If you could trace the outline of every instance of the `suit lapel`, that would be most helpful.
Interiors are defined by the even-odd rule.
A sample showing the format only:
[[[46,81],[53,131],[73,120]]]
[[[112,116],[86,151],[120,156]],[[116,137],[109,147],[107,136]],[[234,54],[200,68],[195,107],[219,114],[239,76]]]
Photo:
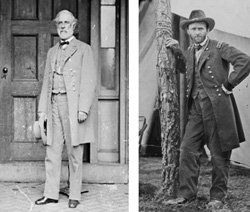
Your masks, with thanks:
[[[193,83],[193,78],[194,72],[195,62],[194,49],[192,45],[188,50],[187,59],[187,63],[188,61],[187,67],[191,67],[193,68],[189,68],[189,70],[187,74],[189,74],[190,78],[191,84]]]
[[[67,48],[65,54],[65,56],[62,61],[62,67],[63,67],[66,61],[76,52],[77,48],[77,43],[75,37],[70,43]]]
[[[207,47],[201,55],[200,58],[198,65],[198,70],[200,70],[202,66],[207,59],[209,59],[210,51],[208,47]]]
[[[210,40],[208,40],[208,43],[205,48],[203,52],[200,56],[199,62],[198,65],[198,70],[200,70],[202,66],[207,59],[209,59],[210,51]]]
[[[51,61],[51,65],[53,71],[55,66],[57,56],[57,52],[59,47],[59,43],[57,43],[51,50],[51,56],[52,54]]]

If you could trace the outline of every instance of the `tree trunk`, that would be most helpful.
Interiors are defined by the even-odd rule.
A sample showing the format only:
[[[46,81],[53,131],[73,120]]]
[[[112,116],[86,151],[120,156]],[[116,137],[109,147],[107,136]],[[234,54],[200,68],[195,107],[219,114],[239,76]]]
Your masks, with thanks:
[[[156,28],[157,47],[158,51],[157,61],[158,83],[158,97],[157,101],[160,114],[161,130],[162,161],[162,185],[156,196],[157,201],[161,201],[167,199],[170,197],[175,197],[177,192],[178,178],[179,156],[180,133],[179,106],[177,83],[177,74],[175,68],[175,58],[170,49],[165,47],[165,42],[167,38],[172,37],[171,11],[170,0],[155,0]]]

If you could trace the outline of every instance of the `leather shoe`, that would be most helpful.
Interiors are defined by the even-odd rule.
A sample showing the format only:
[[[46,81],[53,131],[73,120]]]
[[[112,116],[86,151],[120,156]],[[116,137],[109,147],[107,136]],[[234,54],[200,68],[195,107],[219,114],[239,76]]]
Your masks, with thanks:
[[[167,200],[169,201],[164,201],[163,204],[168,205],[178,205],[185,204],[185,203],[193,201],[195,198],[187,199],[183,197],[178,197],[180,198],[173,199]]]
[[[76,208],[78,206],[79,202],[78,200],[71,200],[70,198],[69,203],[69,208]]]
[[[37,205],[41,205],[51,203],[58,203],[58,200],[53,199],[45,197],[44,195],[43,197],[35,201],[36,206]]]

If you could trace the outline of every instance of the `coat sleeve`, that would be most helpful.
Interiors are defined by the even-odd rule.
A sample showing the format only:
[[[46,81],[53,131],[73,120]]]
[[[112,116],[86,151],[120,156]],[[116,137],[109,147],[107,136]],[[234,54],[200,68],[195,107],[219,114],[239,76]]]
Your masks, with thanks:
[[[228,77],[228,78],[223,84],[226,89],[230,91],[248,76],[250,72],[250,57],[245,54],[239,50],[225,43],[223,43],[216,47],[220,49],[221,57],[227,61],[233,66],[234,70],[235,71],[232,71]]]
[[[81,71],[81,76],[80,89],[78,105],[78,111],[82,111],[88,114],[90,110],[91,106],[96,95],[97,77],[97,73],[96,68],[94,63],[94,59],[91,47],[87,45],[84,51],[82,60]]]
[[[50,59],[49,61],[50,55],[50,49],[47,54],[47,56],[45,68],[44,72],[43,83],[41,91],[39,103],[38,108],[38,113],[41,112],[48,114],[47,113],[47,106],[49,87],[49,77],[50,63]]]
[[[185,56],[183,52],[180,48],[176,46],[172,46],[171,48],[173,53],[175,57],[176,63],[176,70],[180,72],[181,73],[185,73],[186,69],[186,60]]]

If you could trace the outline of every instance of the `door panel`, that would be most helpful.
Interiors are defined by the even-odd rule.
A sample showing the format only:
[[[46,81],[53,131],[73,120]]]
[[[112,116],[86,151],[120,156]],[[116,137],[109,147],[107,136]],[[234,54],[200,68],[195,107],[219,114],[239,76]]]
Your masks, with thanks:
[[[53,18],[55,18],[55,17],[59,11],[63,10],[64,9],[71,11],[74,15],[75,13],[75,17],[78,18],[78,0],[66,0],[68,1],[62,0],[54,0],[52,5],[53,11]]]
[[[38,19],[38,10],[37,12],[38,6],[38,0],[13,0],[12,19],[15,20],[19,20],[17,19],[24,20],[32,20]]]
[[[98,147],[98,160],[104,162],[116,162],[116,164],[119,160],[119,127],[119,112],[118,114],[119,106],[119,102],[117,101],[103,100],[99,101],[99,114],[98,121],[99,125],[98,127],[99,131],[98,133],[100,140],[99,138]]]
[[[124,105],[124,102],[121,103],[120,98],[121,91],[120,82],[126,79],[120,79],[121,74],[120,57],[120,7],[121,1],[117,0],[100,0],[100,36],[99,59],[100,63],[99,68],[100,75],[99,79],[99,103],[98,132],[99,138],[97,152],[98,150],[98,161],[103,162],[108,162],[117,163],[121,162],[120,157],[121,133],[124,129],[119,128],[121,127],[120,120],[120,112],[121,104]]]
[[[21,35],[12,35],[12,56],[13,56],[12,60],[13,67],[12,65],[13,81],[17,80],[21,80],[25,81],[29,79],[29,80],[33,80],[37,81],[38,77],[37,60],[37,53],[38,39],[37,35],[31,35],[27,36]]]
[[[34,137],[32,127],[35,120],[37,120],[37,107],[42,84],[44,70],[47,53],[50,47],[58,41],[57,31],[55,26],[51,21],[60,10],[67,9],[71,11],[81,22],[83,18],[85,28],[78,27],[76,34],[79,39],[89,43],[90,33],[90,19],[86,20],[90,15],[90,5],[89,1],[73,0],[11,0],[13,1],[0,0],[0,8],[1,12],[0,23],[0,42],[2,47],[0,50],[0,76],[3,76],[2,70],[5,66],[9,72],[1,79],[0,88],[0,133],[1,137],[0,146],[0,161],[17,160],[44,160],[45,154],[45,149],[42,144],[41,140],[37,141]],[[64,153],[64,159],[66,159],[66,153]],[[88,155],[88,148],[85,148]],[[86,15],[79,15],[83,13]]]

